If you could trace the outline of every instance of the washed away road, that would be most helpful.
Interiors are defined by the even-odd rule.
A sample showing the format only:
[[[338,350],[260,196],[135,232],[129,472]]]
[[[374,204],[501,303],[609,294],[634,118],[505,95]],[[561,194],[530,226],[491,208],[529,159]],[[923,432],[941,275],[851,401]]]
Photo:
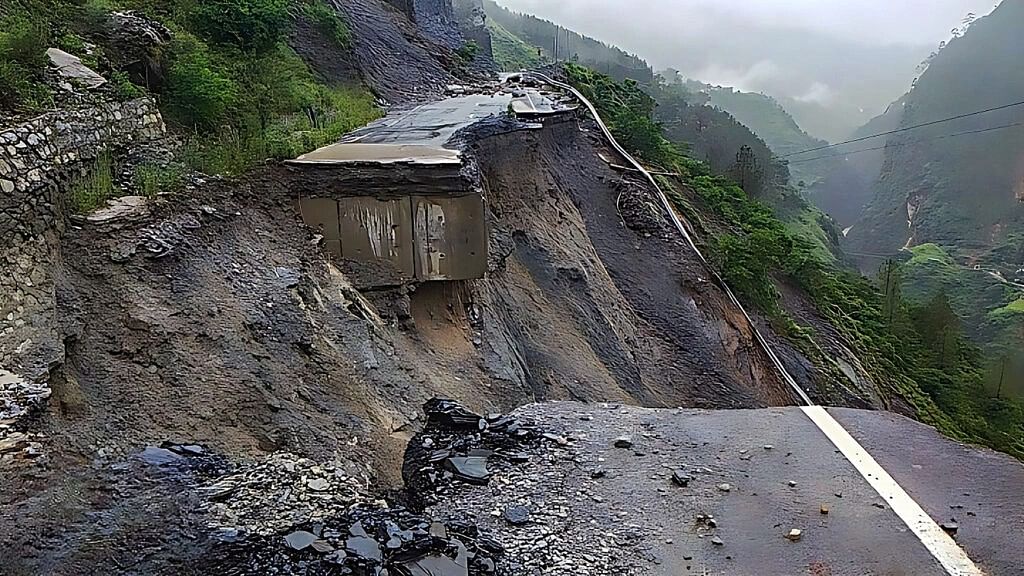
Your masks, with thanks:
[[[472,511],[510,546],[505,568],[511,574],[631,574],[816,575],[1024,575],[1024,465],[1010,457],[953,442],[917,422],[886,413],[815,407],[789,376],[763,337],[761,342],[804,407],[721,412],[555,404],[528,406],[519,413],[567,439],[520,467],[501,470],[488,487],[468,488],[438,505],[438,515],[446,508]],[[536,89],[521,93],[510,90],[458,96],[392,114],[336,144],[297,158],[294,163],[358,163],[459,164],[463,157],[452,141],[458,131],[511,108],[522,116],[552,114],[563,108]],[[532,520],[509,524],[503,511],[511,506],[529,509]],[[676,214],[666,205],[667,213],[693,250],[699,252]],[[604,130],[610,142],[638,171],[645,172]],[[552,499],[557,500],[558,513],[551,514]],[[577,95],[596,117],[594,106]],[[618,436],[629,438],[615,447]]]

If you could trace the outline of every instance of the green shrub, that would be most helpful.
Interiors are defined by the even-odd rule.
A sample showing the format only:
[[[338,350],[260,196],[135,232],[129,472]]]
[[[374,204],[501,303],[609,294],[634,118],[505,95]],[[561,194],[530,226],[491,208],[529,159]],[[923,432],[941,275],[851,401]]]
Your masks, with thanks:
[[[291,19],[289,12],[289,0],[204,0],[196,3],[191,12],[190,17],[192,25],[200,35],[216,43],[235,47],[245,52],[262,52],[272,49],[288,35]]]
[[[323,0],[313,0],[304,4],[302,8],[303,13],[320,28],[322,32],[333,40],[341,47],[348,47],[351,41],[351,33],[349,27],[336,9],[328,4]]]
[[[0,109],[7,110],[27,109],[31,111],[42,106],[49,99],[49,92],[42,83],[43,74],[49,64],[45,52],[49,43],[49,33],[45,22],[35,20],[25,13],[16,12],[0,18]]]
[[[120,71],[114,71],[111,76],[111,82],[115,88],[119,99],[123,101],[139,98],[146,94],[145,90],[131,82],[127,73]]]
[[[69,187],[69,204],[74,213],[85,214],[103,206],[108,199],[115,197],[118,191],[113,182],[113,159],[109,151],[102,151],[84,175],[74,180]]]
[[[456,52],[456,54],[463,64],[468,64],[474,61],[481,51],[480,45],[475,40],[470,40],[463,44]]]
[[[181,125],[201,131],[211,131],[217,128],[225,119],[229,110],[234,107],[238,98],[239,89],[235,82],[216,66],[206,46],[193,37],[180,34],[172,46],[172,54],[165,100],[168,114],[171,120]]]
[[[362,89],[348,88],[332,89],[320,86],[316,88],[312,98],[301,112],[280,118],[268,129],[266,150],[271,157],[281,159],[294,158],[302,154],[337,141],[345,134],[378,118],[381,113],[376,105],[372,94]]]
[[[80,6],[78,18],[76,24],[78,29],[83,33],[94,33],[103,31],[106,27],[110,19],[110,15],[116,8],[110,0],[87,0]]]
[[[274,118],[299,111],[311,100],[317,88],[317,84],[308,67],[292,49],[282,44],[262,55],[232,62],[229,72],[241,88],[238,105],[241,114],[236,118],[235,125],[247,129],[265,130]]]

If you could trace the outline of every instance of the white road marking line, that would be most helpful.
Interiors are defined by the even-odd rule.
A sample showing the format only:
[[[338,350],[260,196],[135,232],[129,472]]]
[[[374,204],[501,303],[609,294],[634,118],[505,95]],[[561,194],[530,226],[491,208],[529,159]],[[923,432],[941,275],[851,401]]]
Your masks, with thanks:
[[[803,411],[896,513],[942,566],[950,576],[984,576],[982,572],[959,546],[921,507],[833,417],[822,406],[803,406]]]
[[[935,522],[837,421],[823,408],[815,404],[790,374],[726,283],[719,278],[720,282],[732,302],[742,311],[757,340],[787,383],[805,404],[801,409],[887,502],[943,567],[950,576],[985,576],[952,538],[941,529]],[[570,85],[556,81],[540,73],[530,73],[542,81],[570,92],[588,108],[614,149],[647,178],[657,191],[664,208],[678,230],[712,275],[717,275],[686,230],[657,181],[641,164],[618,143],[592,103],[580,92]]]

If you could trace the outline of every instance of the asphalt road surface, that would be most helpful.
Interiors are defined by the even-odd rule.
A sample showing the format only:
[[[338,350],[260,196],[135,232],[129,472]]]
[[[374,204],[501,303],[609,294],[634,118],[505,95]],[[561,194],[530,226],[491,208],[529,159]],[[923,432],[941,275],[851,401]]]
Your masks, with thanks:
[[[542,575],[601,574],[773,576],[777,575],[936,576],[949,574],[888,504],[799,408],[732,411],[662,410],[558,403],[525,407],[516,412],[571,440],[566,447],[552,442],[523,465],[500,468],[488,487],[470,488],[443,506],[470,506],[511,547],[516,565],[509,573],[531,574],[527,567],[536,565]],[[1024,465],[1008,456],[954,442],[916,421],[886,413],[839,409],[828,409],[938,523],[956,522],[959,526],[955,539],[988,576],[1021,575],[1024,569]],[[513,504],[532,510],[531,523],[512,525],[500,514]],[[692,478],[685,488],[672,481],[675,469]],[[615,439],[628,435],[632,448],[615,447]],[[785,537],[794,529],[802,531],[798,542]],[[567,517],[558,515],[562,503],[572,511]],[[551,493],[565,498],[553,503]]]
[[[461,163],[459,153],[448,145],[457,132],[487,118],[505,114],[512,105],[518,115],[541,116],[562,111],[564,107],[533,88],[516,88],[505,86],[492,88],[482,93],[456,96],[406,109],[396,109],[381,119],[347,135],[338,143],[321,148],[297,158],[294,163],[330,163],[363,162],[429,164]]]

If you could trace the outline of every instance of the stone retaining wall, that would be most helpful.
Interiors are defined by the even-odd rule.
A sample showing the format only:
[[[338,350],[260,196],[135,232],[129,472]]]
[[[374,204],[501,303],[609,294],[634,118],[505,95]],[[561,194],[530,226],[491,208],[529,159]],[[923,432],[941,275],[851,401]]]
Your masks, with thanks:
[[[64,185],[87,169],[103,150],[119,151],[165,136],[165,126],[154,101],[148,97],[127,102],[103,101],[48,113],[19,125],[0,129],[0,368],[12,371],[31,382],[45,379],[50,369],[63,361],[63,344],[57,330],[53,272],[60,260],[59,241],[67,215],[64,210]]]

